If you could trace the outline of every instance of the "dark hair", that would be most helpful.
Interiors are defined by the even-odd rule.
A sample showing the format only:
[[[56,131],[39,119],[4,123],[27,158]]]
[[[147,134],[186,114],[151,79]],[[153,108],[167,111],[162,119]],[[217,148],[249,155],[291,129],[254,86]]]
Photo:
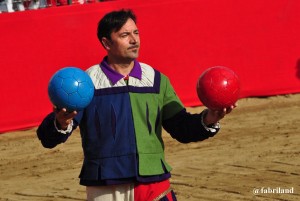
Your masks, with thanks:
[[[102,43],[101,40],[104,36],[105,37],[110,40],[111,38],[111,33],[119,31],[122,27],[127,21],[130,17],[136,24],[136,17],[132,10],[128,9],[128,10],[123,9],[118,11],[113,11],[109,13],[108,13],[99,21],[97,31],[97,36],[100,42]]]

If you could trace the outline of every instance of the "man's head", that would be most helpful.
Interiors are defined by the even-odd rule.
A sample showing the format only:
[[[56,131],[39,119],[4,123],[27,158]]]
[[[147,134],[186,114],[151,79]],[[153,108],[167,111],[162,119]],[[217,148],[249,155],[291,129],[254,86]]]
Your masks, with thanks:
[[[111,39],[110,36],[112,32],[116,32],[120,30],[122,26],[126,23],[128,19],[132,19],[136,24],[136,17],[134,13],[130,10],[125,10],[123,9],[119,11],[115,11],[108,13],[99,21],[98,26],[97,35],[100,42],[102,43],[102,38],[104,37],[110,40]]]
[[[138,29],[136,25],[136,17],[131,10],[121,10],[119,11],[114,11],[107,14],[101,19],[98,25],[97,35],[99,40],[108,53],[108,55],[114,57],[114,59],[134,59],[138,57],[140,42],[139,34]]]

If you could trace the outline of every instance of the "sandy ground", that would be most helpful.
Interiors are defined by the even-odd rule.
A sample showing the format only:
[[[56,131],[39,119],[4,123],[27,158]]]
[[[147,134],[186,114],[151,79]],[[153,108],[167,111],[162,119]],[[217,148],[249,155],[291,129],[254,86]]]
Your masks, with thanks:
[[[300,114],[300,94],[281,96],[262,98],[250,98],[239,100],[239,108],[222,120],[222,130],[213,138],[199,143],[181,144],[170,138],[168,134],[164,133],[167,159],[173,168],[172,185],[176,192],[179,201],[201,201],[264,200],[268,201],[275,200],[300,200]],[[78,177],[83,157],[81,149],[80,138],[77,132],[64,144],[52,149],[46,149],[42,147],[35,135],[35,129],[25,131],[9,133],[0,135],[0,200],[13,201],[58,201],[85,200],[85,187],[79,185]],[[192,112],[200,112],[204,107],[188,108]]]

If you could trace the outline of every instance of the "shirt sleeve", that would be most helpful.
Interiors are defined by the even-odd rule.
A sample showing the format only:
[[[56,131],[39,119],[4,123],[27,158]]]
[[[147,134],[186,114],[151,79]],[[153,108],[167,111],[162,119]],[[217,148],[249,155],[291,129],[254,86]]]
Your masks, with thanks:
[[[204,111],[199,114],[191,114],[189,113],[184,109],[172,117],[168,119],[163,121],[163,126],[166,131],[175,139],[182,143],[185,143],[201,141],[213,136],[218,133],[218,132],[220,128],[219,124],[206,126],[207,125],[203,124],[202,118],[203,118]]]
[[[49,148],[53,148],[59,144],[62,143],[64,143],[72,133],[73,131],[77,126],[75,122],[68,128],[66,132],[58,129],[55,122],[55,113],[53,112],[46,116],[46,117],[39,126],[37,130],[37,134],[38,138],[41,142],[44,147]]]
[[[176,94],[168,78],[164,77],[166,78],[164,83],[162,83],[164,86],[164,97],[163,116],[163,120],[162,124],[164,129],[174,138],[180,142],[185,143],[200,141],[204,140],[215,135],[219,131],[220,127],[219,123],[214,125],[210,125],[206,126],[203,122],[203,118],[206,114],[206,110],[205,110],[199,114],[191,114],[187,112],[180,100]]]

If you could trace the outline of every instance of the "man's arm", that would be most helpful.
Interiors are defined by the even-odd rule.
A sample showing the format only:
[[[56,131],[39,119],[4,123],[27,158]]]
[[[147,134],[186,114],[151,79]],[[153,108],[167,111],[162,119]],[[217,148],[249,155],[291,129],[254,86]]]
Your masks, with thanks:
[[[201,141],[214,136],[219,131],[220,127],[219,123],[212,124],[208,125],[205,125],[204,120],[205,119],[207,114],[207,110],[205,110],[199,114],[191,114],[189,113],[184,109],[172,117],[168,119],[163,121],[163,126],[164,128],[172,137],[180,142],[185,143]]]
[[[164,121],[163,122],[163,126],[166,131],[170,133],[172,137],[183,143],[201,141],[214,136],[219,131],[220,127],[219,121],[224,118],[227,114],[231,113],[234,108],[238,106],[236,102],[235,104],[228,108],[224,108],[223,110],[215,110],[207,109],[203,110],[200,114],[190,114],[184,109],[179,112],[172,117]]]
[[[63,129],[60,126],[56,119],[56,117],[55,112],[53,112],[46,116],[46,117],[42,122],[38,128],[37,131],[37,135],[42,144],[45,148],[53,148],[57,145],[66,141],[76,127],[77,126],[73,124],[73,121]]]

